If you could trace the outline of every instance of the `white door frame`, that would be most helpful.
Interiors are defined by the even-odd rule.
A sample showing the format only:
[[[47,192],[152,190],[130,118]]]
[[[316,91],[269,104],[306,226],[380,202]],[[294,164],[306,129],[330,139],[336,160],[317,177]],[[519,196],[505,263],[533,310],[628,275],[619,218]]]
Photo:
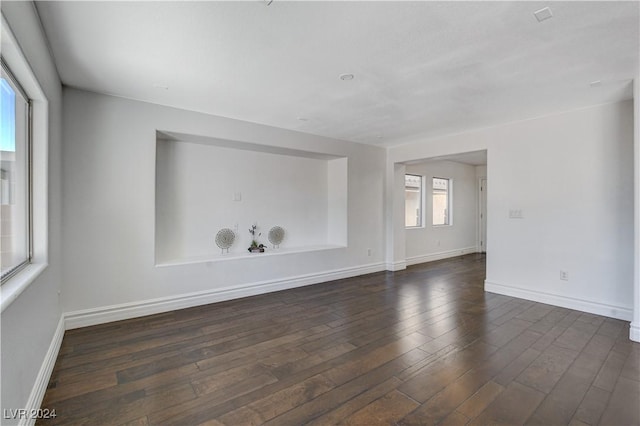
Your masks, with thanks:
[[[487,185],[487,177],[480,177],[478,180],[478,219],[477,246],[480,252],[485,253],[487,245],[487,231],[486,227],[487,211],[486,189]]]

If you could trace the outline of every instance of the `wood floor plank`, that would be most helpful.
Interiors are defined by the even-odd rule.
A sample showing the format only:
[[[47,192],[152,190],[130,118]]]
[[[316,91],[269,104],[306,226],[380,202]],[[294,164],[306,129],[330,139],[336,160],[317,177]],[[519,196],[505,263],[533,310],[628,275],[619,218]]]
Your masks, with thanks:
[[[558,346],[577,351],[581,351],[590,340],[597,330],[597,326],[590,324],[577,321],[555,340],[554,344]]]
[[[304,381],[291,386],[278,392],[271,394],[261,399],[239,408],[220,417],[218,420],[227,425],[250,424],[260,424],[309,401],[310,400],[334,388],[335,384],[326,378],[321,373]]]
[[[594,382],[594,386],[606,391],[613,392],[618,378],[626,361],[627,356],[613,350],[609,352],[609,353]]]
[[[482,342],[477,343],[445,357],[417,372],[412,377],[407,379],[398,389],[415,400],[424,403],[470,369],[481,360],[486,359],[497,349]],[[425,387],[425,383],[430,384]]]
[[[493,381],[489,381],[474,394],[458,407],[456,411],[464,415],[466,419],[472,419],[476,417],[485,410],[488,405],[504,390],[505,387]]]
[[[333,368],[324,373],[332,381],[337,384],[342,384],[398,357],[403,354],[415,349],[422,344],[425,337],[418,333],[415,333],[406,337],[377,348],[369,353],[361,356],[340,366]]]
[[[307,426],[322,426],[330,424],[338,424],[351,415],[397,388],[400,380],[395,377],[391,378],[367,390],[355,397],[343,403],[333,410],[318,417],[307,423]]]
[[[640,424],[640,407],[638,403],[640,400],[640,381],[633,380],[621,376],[618,381],[612,394],[609,403],[602,416],[600,423],[604,425],[636,425]]]
[[[274,366],[270,372],[280,379],[307,369],[345,354],[354,350],[356,346],[350,343],[342,343],[337,345],[329,347],[325,349],[312,354],[309,354],[303,358],[289,361],[281,365]]]
[[[551,345],[518,376],[516,380],[521,383],[545,393],[549,393],[579,353],[578,352],[552,345]]]
[[[90,374],[90,379],[81,377],[75,377],[75,380],[58,380],[48,388],[47,397],[48,403],[52,403],[81,395],[89,392],[114,386],[118,383],[116,374],[113,372],[105,372],[107,373]]]
[[[399,424],[438,424],[455,411],[455,409],[482,387],[487,381],[486,375],[479,371],[472,369],[451,383],[442,390],[401,420]]]
[[[343,420],[340,424],[349,425],[395,424],[409,412],[410,412],[420,405],[415,401],[400,392],[393,390],[386,395],[374,401],[352,415]]]
[[[439,423],[440,426],[458,426],[465,425],[470,421],[467,417],[460,413],[455,411],[448,416]]]
[[[611,393],[603,390],[594,386],[591,386],[581,403],[572,420],[575,419],[587,424],[594,425],[598,424],[601,417],[608,403]]]
[[[485,255],[475,254],[408,267],[405,271],[376,273],[273,293],[67,331],[41,407],[56,410],[57,418],[37,420],[37,424],[76,425],[254,425],[405,424],[637,424],[640,420],[634,408],[640,395],[640,345],[629,341],[625,322],[582,312],[484,292]]]
[[[357,396],[366,391],[370,388],[384,382],[392,377],[399,371],[416,362],[415,354],[418,349],[406,353],[342,385],[337,387],[331,391],[324,394],[273,419],[265,424],[271,425],[294,424],[305,424],[322,415],[337,408],[345,402]]]
[[[523,425],[544,398],[544,393],[514,381],[477,417],[468,424],[475,425],[501,424],[518,425]]]
[[[529,348],[523,352],[514,360],[508,365],[494,378],[495,382],[501,385],[506,386],[526,369],[533,361],[539,357],[541,353],[535,349]]]
[[[169,406],[174,406],[179,405],[185,402],[194,400],[196,396],[192,388],[189,384],[181,384],[177,386],[168,386],[157,392],[145,396],[127,403],[114,406],[111,405],[88,416],[84,416],[79,419],[81,424],[92,425],[104,425],[114,423],[129,422],[137,420],[141,413],[150,412]]]

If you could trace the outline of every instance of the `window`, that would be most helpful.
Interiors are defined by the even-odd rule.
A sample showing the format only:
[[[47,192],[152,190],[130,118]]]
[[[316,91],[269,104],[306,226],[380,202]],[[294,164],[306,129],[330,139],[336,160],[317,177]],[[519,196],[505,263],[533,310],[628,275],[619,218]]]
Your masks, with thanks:
[[[422,176],[407,174],[405,176],[405,227],[422,227],[422,207],[423,203],[422,199],[423,187],[423,180]]]
[[[1,166],[0,193],[1,224],[0,234],[1,288],[0,295],[0,311],[4,311],[48,267],[48,175],[47,170],[49,133],[49,102],[36,74],[29,64],[3,15],[0,27],[1,52],[0,101],[0,160]],[[53,76],[46,66],[39,71]],[[53,79],[51,87],[55,87]]]
[[[3,283],[31,261],[31,200],[30,141],[31,137],[30,126],[30,103],[24,91],[3,60],[0,84],[1,97],[0,102],[1,117],[0,122],[0,233],[0,248],[1,282]]]
[[[432,187],[433,193],[433,226],[446,225],[451,225],[451,199],[450,195],[451,187],[451,180],[443,178],[434,178]]]

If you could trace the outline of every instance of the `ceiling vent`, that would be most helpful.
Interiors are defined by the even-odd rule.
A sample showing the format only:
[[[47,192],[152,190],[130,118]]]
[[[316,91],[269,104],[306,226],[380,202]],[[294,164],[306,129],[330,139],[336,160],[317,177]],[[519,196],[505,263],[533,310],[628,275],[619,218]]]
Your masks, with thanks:
[[[552,11],[549,7],[545,7],[545,8],[539,10],[533,13],[538,21],[539,22],[540,22],[544,21],[553,17]]]

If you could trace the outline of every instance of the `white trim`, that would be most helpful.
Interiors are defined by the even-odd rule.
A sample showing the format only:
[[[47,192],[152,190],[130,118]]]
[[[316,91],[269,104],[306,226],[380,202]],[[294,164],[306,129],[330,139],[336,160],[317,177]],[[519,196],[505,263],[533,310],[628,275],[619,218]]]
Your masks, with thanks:
[[[406,261],[396,261],[394,262],[390,262],[386,263],[386,267],[385,265],[387,271],[396,271],[405,270],[407,266],[407,265]]]
[[[476,237],[477,253],[486,252],[487,229],[485,228],[484,240],[482,239],[483,205],[485,205],[485,211],[487,211],[488,203],[488,199],[486,196],[483,204],[483,195],[486,195],[486,188],[488,180],[486,176],[481,176],[476,179],[478,184],[477,191],[478,199],[476,216],[477,220],[477,228]],[[486,216],[484,219],[486,226]],[[485,184],[483,188],[483,186],[483,180]]]
[[[634,80],[633,85],[634,92],[633,109],[634,137],[634,236],[634,267],[633,290],[633,304],[634,308],[633,321],[629,334],[629,338],[634,341],[640,342],[640,242],[640,72]]]
[[[227,287],[216,289],[121,304],[64,313],[66,329],[71,329],[133,318],[175,310],[256,295],[293,288],[383,271],[385,269],[383,263],[374,263],[360,266],[339,269],[317,273],[253,283],[240,286]]]
[[[21,293],[46,269],[47,265],[46,263],[31,263],[21,271],[11,278],[0,287],[0,312],[3,312],[12,302],[16,300]]]
[[[640,324],[636,324],[632,323],[630,325],[630,333],[629,331],[630,340],[637,342],[640,342]]]
[[[52,338],[50,345],[37,376],[30,395],[25,407],[26,413],[35,413],[40,409],[50,379],[52,374],[63,339],[65,328],[65,324],[64,315],[62,315]],[[19,425],[24,426],[35,424],[36,418],[28,416],[20,420]]]
[[[631,321],[632,315],[632,309],[627,307],[622,306],[610,305],[594,301],[553,294],[501,284],[485,280],[484,287],[484,291],[499,294],[529,300],[552,305],[595,314],[627,321]]]
[[[478,252],[478,247],[466,247],[468,248],[463,248],[428,254],[409,257],[406,260],[406,264],[407,266],[423,263],[455,257],[472,253]]]

